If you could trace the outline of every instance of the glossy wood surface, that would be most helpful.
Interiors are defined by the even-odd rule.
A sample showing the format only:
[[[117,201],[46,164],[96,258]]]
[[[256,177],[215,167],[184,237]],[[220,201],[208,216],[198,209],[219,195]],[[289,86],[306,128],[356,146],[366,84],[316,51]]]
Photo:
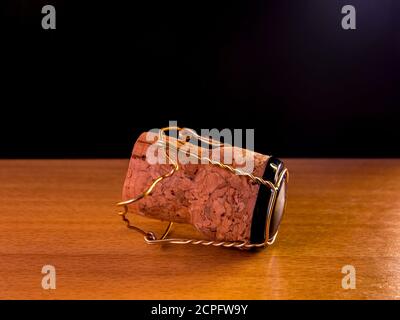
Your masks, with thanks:
[[[154,246],[145,244],[141,235],[127,229],[116,213],[115,203],[120,200],[122,185],[129,160],[0,160],[0,298],[5,299],[356,299],[400,299],[400,159],[354,159],[287,159],[286,163],[290,171],[288,206],[276,243],[270,248],[253,252],[189,245]],[[44,290],[41,285],[43,265],[56,266],[56,290]],[[341,269],[346,265],[353,265],[356,270],[356,289],[343,290]],[[146,229],[162,232],[165,223],[138,217],[135,221]],[[192,237],[198,234],[188,225],[176,225],[173,230],[172,236]]]

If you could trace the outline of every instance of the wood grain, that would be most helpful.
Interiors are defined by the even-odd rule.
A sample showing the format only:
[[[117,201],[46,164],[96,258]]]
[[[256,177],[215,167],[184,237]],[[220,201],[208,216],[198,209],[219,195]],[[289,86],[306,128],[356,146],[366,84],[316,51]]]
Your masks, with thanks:
[[[276,244],[268,249],[255,252],[247,252],[218,248],[191,246],[153,246],[145,244],[141,236],[127,229],[116,214],[117,210],[114,205],[119,199],[129,160],[0,160],[0,298],[5,299],[356,299],[400,299],[400,159],[377,160],[348,159],[344,160],[324,160],[290,159],[285,162],[290,170],[288,207]],[[57,290],[43,290],[41,268],[47,264],[55,265],[57,272]],[[342,276],[341,267],[348,264],[354,265],[357,273],[356,289],[344,290],[341,285]],[[137,217],[136,222],[145,228],[161,233],[164,223]],[[191,226],[179,225],[174,228],[173,236],[197,236]]]

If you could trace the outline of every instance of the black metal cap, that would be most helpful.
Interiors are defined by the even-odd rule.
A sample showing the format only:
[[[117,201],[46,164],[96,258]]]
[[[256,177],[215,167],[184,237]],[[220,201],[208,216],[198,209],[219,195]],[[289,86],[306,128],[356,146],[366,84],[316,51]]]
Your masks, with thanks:
[[[264,243],[266,240],[271,241],[277,233],[285,209],[287,184],[286,177],[284,177],[275,195],[269,187],[261,184],[259,190],[253,214],[251,229],[250,242],[253,243]],[[274,157],[270,157],[268,161],[262,178],[265,180],[270,182],[275,185],[277,184],[285,168],[282,161]],[[270,223],[267,231],[267,225],[269,216],[270,214]]]

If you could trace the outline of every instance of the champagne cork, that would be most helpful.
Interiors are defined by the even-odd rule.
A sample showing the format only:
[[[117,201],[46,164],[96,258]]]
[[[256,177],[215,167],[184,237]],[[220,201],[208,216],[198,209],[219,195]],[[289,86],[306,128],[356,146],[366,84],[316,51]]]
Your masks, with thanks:
[[[129,209],[132,213],[167,221],[192,224],[206,239],[220,241],[249,241],[251,236],[253,213],[255,208],[260,186],[246,176],[233,173],[228,170],[215,165],[198,163],[180,163],[180,168],[171,176],[164,179],[156,185],[150,195],[132,204]],[[153,180],[172,170],[171,164],[152,164],[147,157],[148,148],[158,139],[158,134],[145,132],[141,134],[134,146],[124,184],[122,197],[124,201],[136,197],[149,187]],[[220,150],[221,154],[221,162],[224,162],[224,155],[227,147],[236,152],[240,152],[247,157],[251,157],[254,164],[252,175],[257,176],[263,176],[270,156],[231,146],[222,146]],[[211,151],[198,146],[193,147],[200,155]],[[230,165],[235,168],[241,168],[234,160]],[[172,142],[174,138],[167,138]]]

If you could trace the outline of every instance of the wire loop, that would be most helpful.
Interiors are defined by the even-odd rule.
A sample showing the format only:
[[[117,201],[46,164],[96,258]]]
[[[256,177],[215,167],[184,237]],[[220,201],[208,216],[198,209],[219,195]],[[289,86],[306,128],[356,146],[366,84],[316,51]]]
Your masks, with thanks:
[[[219,146],[225,145],[215,140],[205,138],[195,133],[192,129],[176,127],[164,127],[159,132],[159,138],[157,143],[160,148],[164,149],[166,157],[173,166],[170,171],[153,180],[149,187],[136,197],[128,200],[117,203],[117,206],[122,207],[124,210],[118,213],[129,229],[135,230],[143,235],[144,239],[147,244],[188,244],[210,246],[232,248],[242,249],[261,248],[272,244],[276,240],[277,231],[273,238],[262,243],[252,243],[248,241],[222,241],[193,239],[167,238],[174,222],[169,222],[168,226],[161,237],[158,239],[154,232],[150,231],[146,231],[132,224],[127,216],[129,210],[128,205],[136,202],[151,194],[156,185],[163,180],[171,176],[180,169],[179,163],[171,158],[167,149],[179,152],[179,147],[175,147],[167,141],[165,132],[175,130],[182,134],[189,135],[210,145]],[[200,160],[205,160],[211,164],[218,166],[235,174],[244,175],[255,183],[264,185],[272,191],[274,195],[279,189],[282,180],[288,178],[288,170],[284,169],[280,175],[278,181],[275,186],[272,182],[263,179],[252,174],[206,157],[201,157],[190,152],[190,155]],[[183,141],[177,140],[178,143],[184,143]]]

